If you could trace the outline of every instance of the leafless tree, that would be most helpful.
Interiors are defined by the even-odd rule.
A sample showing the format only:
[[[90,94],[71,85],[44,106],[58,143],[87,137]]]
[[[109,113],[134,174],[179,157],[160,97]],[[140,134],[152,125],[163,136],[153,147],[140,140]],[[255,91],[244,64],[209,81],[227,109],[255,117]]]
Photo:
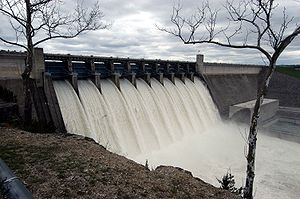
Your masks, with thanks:
[[[0,0],[0,13],[8,18],[11,28],[11,34],[6,39],[5,36],[0,36],[0,40],[4,43],[24,48],[27,52],[25,69],[22,74],[23,84],[24,82],[25,107],[24,114],[25,122],[31,121],[32,107],[30,87],[29,85],[30,81],[30,76],[33,65],[33,49],[40,44],[49,40],[57,38],[73,38],[84,32],[107,28],[107,24],[102,21],[103,15],[98,2],[94,4],[92,8],[86,8],[83,1],[78,1],[74,10],[62,10],[63,0]],[[15,40],[10,40],[11,35],[15,35]]]
[[[257,135],[257,124],[260,113],[260,108],[267,91],[269,83],[276,66],[276,61],[289,44],[300,34],[300,27],[297,23],[291,30],[291,26],[294,19],[293,17],[289,17],[285,7],[280,13],[280,5],[273,0],[227,0],[224,5],[226,12],[227,25],[219,24],[218,17],[220,10],[213,10],[207,1],[195,14],[189,17],[182,15],[182,7],[179,5],[173,7],[173,13],[171,17],[172,28],[158,28],[161,30],[177,37],[185,44],[214,44],[219,46],[237,49],[251,49],[256,50],[262,54],[267,60],[268,66],[265,78],[257,94],[257,98],[252,116],[248,138],[247,170],[246,172],[247,176],[243,194],[244,198],[253,199],[253,187],[255,172],[255,158]],[[278,24],[278,17],[275,21],[275,15],[280,14],[281,22]]]

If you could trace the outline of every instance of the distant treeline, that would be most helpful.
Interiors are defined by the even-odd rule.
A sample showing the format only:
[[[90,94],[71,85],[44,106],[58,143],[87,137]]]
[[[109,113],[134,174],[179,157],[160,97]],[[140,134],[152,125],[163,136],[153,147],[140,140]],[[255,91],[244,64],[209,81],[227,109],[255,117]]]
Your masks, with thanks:
[[[277,65],[277,67],[291,68],[299,68],[300,70],[300,65]]]

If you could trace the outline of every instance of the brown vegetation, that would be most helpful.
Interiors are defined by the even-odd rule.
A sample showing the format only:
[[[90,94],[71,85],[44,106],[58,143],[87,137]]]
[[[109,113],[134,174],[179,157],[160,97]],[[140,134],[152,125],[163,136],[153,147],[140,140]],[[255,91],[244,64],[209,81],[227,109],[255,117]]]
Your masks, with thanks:
[[[161,166],[151,172],[144,166],[136,163],[121,156],[111,153],[101,146],[89,139],[73,135],[35,134],[15,129],[0,127],[0,156],[9,166],[15,173],[19,177],[23,180],[30,191],[34,194],[35,198],[193,198],[214,199],[239,198],[239,197],[223,190],[212,186],[199,179],[192,176],[190,172],[174,167]]]

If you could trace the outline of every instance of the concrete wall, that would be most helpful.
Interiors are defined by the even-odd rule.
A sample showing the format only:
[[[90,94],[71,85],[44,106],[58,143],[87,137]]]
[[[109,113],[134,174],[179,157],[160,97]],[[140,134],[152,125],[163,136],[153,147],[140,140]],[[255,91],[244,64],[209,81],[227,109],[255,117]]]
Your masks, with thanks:
[[[21,77],[22,72],[24,71],[25,63],[25,54],[21,53],[11,53],[1,52],[0,55],[0,78],[5,79],[3,78],[10,79],[20,79]]]
[[[221,74],[219,75],[230,74],[258,74],[261,70],[262,66],[258,65],[254,65],[238,64],[217,63],[210,63],[204,62],[203,67],[202,67],[200,72],[203,74],[208,75],[216,75]]]
[[[207,83],[213,99],[221,115],[225,118],[227,118],[229,113],[229,107],[232,105],[252,100],[256,98],[257,92],[258,78],[258,74],[227,74],[223,75],[203,75]]]
[[[16,96],[19,112],[22,118],[23,114],[24,110],[24,98],[23,85],[21,75],[24,69],[25,63],[25,54],[23,53],[11,52],[1,51],[0,56],[0,86],[10,91]]]
[[[203,56],[197,55],[197,70],[204,78],[208,85],[209,90],[216,105],[220,113],[223,118],[228,118],[229,114],[229,107],[235,104],[246,102],[251,100],[256,99],[258,85],[262,76],[262,66],[258,65],[237,64],[219,63],[211,63],[203,62]]]
[[[24,99],[23,84],[22,79],[10,79],[2,78],[2,80],[0,76],[0,86],[3,88],[5,88],[13,93],[17,100],[18,107],[20,115],[23,117],[24,109]]]
[[[275,72],[271,80],[269,85],[269,89],[267,95],[268,98],[279,99],[279,104],[280,106],[293,107],[300,107],[300,78],[293,77],[288,75],[277,72]]]

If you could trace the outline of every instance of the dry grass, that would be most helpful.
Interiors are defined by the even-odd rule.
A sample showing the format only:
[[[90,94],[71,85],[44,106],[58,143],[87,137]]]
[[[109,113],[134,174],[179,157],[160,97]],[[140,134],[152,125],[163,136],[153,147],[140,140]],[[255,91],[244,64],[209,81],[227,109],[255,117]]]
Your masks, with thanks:
[[[121,156],[112,153],[90,140],[77,136],[70,136],[47,134],[34,134],[16,129],[0,128],[0,156],[19,177],[24,180],[29,190],[33,193],[35,198],[194,198],[213,199],[238,198],[238,197],[220,189],[214,187],[194,177],[188,172],[178,168],[170,167],[160,167],[153,171],[150,171],[142,165],[136,163]]]

